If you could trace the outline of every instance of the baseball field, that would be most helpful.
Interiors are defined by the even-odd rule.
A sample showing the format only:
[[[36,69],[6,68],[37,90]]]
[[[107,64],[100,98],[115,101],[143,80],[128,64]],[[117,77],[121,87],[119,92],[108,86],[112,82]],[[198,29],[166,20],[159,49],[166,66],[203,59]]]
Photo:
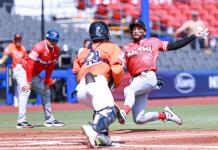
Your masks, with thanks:
[[[171,107],[183,120],[183,125],[179,126],[171,122],[166,122],[158,121],[146,124],[147,125],[136,125],[132,120],[131,114],[127,116],[127,121],[125,125],[120,125],[117,120],[111,127],[110,136],[114,142],[112,147],[101,148],[104,149],[134,149],[175,150],[196,150],[203,149],[201,150],[218,149],[218,97],[195,97],[193,98],[163,99],[153,99],[149,101],[147,111],[161,111],[167,105]],[[86,145],[86,139],[79,127],[91,121],[92,115],[92,111],[77,103],[76,104],[62,103],[53,103],[53,110],[57,120],[64,122],[66,126],[58,128],[47,128],[43,127],[43,123],[44,117],[41,106],[29,106],[27,110],[28,111],[27,115],[28,121],[35,127],[31,129],[16,129],[17,108],[10,106],[0,106],[0,150],[25,149],[32,149],[30,150],[39,149],[47,150],[64,149],[89,149]],[[122,106],[123,101],[117,101],[118,105]]]

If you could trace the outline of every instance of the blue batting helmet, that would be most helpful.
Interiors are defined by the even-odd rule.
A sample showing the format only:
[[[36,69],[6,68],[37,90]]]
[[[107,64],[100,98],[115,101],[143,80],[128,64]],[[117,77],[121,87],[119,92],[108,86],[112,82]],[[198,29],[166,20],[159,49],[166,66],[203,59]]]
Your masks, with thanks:
[[[134,20],[131,24],[130,22],[129,28],[131,32],[132,30],[135,25],[139,25],[140,26],[146,31],[146,27],[143,21],[139,19],[136,20]]]
[[[47,39],[52,42],[54,43],[58,43],[59,39],[59,34],[56,30],[53,29],[49,30],[46,34],[46,39]]]

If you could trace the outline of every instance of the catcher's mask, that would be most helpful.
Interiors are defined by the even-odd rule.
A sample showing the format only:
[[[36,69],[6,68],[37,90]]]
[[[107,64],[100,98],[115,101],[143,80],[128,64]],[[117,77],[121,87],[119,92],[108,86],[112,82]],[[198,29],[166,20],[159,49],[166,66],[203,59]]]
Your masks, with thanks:
[[[109,28],[106,23],[101,21],[96,21],[98,22],[94,22],[90,25],[89,32],[90,39],[94,42],[94,41],[105,40],[109,40],[110,32]]]
[[[131,32],[135,25],[139,25],[140,26],[146,31],[146,27],[143,21],[139,19],[136,20],[135,19],[132,23],[131,22],[129,26],[130,32]]]
[[[46,39],[52,42],[53,43],[58,43],[59,39],[59,34],[56,30],[52,29],[50,30],[46,33]]]

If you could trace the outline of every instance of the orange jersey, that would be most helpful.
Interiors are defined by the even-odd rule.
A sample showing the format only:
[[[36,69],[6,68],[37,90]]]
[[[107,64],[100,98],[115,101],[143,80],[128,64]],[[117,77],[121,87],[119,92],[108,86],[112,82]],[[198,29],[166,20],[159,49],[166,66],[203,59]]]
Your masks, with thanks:
[[[116,70],[117,77],[120,78],[120,74],[123,74],[123,70],[121,66],[122,62],[120,61],[119,56],[121,53],[121,49],[117,45],[107,42],[109,43],[104,43],[98,44],[100,43],[95,43],[92,45],[93,49],[93,51],[92,51],[89,49],[85,48],[79,53],[78,54],[74,61],[73,70],[73,72],[77,74],[77,79],[78,83],[82,78],[84,78],[87,73],[90,72],[94,75],[96,75],[100,74],[105,76],[107,80],[109,80],[111,73],[111,68],[113,68],[113,66],[119,66],[119,69]]]
[[[18,47],[13,43],[10,43],[5,49],[3,53],[3,55],[7,55],[11,56],[12,60],[12,68],[16,66],[16,64],[18,64],[23,57],[27,55],[26,49],[25,47],[21,45],[22,46]]]

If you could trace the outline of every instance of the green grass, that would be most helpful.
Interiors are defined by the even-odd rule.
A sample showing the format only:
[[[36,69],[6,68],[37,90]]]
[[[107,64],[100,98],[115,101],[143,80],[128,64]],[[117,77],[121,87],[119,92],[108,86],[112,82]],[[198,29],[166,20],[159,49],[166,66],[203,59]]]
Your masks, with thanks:
[[[196,105],[194,106],[176,106],[172,107],[175,112],[180,115],[183,120],[183,125],[179,126],[171,122],[166,122],[158,121],[152,122],[142,125],[137,125],[133,122],[131,113],[128,115],[126,125],[120,125],[117,121],[110,126],[111,129],[118,130],[127,129],[134,130],[138,130],[142,129],[147,130],[193,130],[191,129],[198,130],[218,130],[218,105]],[[28,121],[36,127],[29,130],[35,130],[66,129],[80,129],[80,125],[87,124],[92,118],[92,110],[78,110],[74,111],[58,111],[54,112],[55,118],[66,123],[66,126],[59,128],[48,128],[42,127],[44,120],[44,116],[43,112],[27,112],[27,117]],[[17,113],[0,113],[0,130],[16,130],[15,126],[16,126]],[[148,111],[162,111],[163,107],[154,107],[146,109]]]

